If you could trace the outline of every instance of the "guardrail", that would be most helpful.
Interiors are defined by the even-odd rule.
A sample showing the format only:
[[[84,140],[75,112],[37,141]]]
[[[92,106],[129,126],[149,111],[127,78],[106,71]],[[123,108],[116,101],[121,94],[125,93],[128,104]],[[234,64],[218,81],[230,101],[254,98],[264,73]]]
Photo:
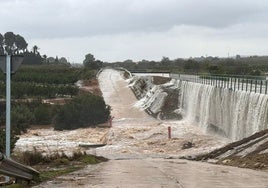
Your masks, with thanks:
[[[266,80],[266,77],[249,76],[223,75],[209,75],[203,74],[197,75],[177,74],[170,74],[170,77],[176,79],[198,83],[210,85],[213,85],[217,87],[230,89],[231,90],[242,90],[251,92],[267,94],[268,92],[268,80]]]
[[[0,153],[0,173],[4,175],[16,178],[16,179],[29,181],[34,179],[34,178],[39,176],[39,172],[36,170],[28,166],[26,166],[15,161],[7,157]]]

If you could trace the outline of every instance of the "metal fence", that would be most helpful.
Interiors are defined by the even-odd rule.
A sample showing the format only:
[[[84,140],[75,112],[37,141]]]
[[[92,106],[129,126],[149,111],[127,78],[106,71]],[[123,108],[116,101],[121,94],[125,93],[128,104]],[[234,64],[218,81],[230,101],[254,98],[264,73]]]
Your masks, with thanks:
[[[249,76],[223,75],[209,75],[203,74],[197,75],[177,74],[170,74],[170,77],[176,79],[180,80],[187,81],[204,84],[211,85],[222,88],[226,88],[232,90],[242,90],[251,92],[267,94],[268,92],[268,80],[266,80],[266,77]]]

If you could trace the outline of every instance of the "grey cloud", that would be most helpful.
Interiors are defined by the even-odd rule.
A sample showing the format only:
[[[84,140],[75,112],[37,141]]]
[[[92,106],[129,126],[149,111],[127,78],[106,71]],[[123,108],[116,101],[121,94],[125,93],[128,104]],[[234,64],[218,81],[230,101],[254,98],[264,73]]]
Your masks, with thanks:
[[[35,38],[68,37],[81,36],[79,37],[107,34],[122,33],[160,31],[167,30],[175,26],[182,25],[188,25],[203,26],[213,28],[225,28],[233,25],[250,22],[259,22],[268,23],[268,16],[266,12],[268,6],[268,2],[260,0],[251,1],[247,0],[227,0],[223,1],[209,0],[109,0],[90,0],[86,1],[80,0],[19,0],[7,1],[1,0],[0,4],[3,9],[13,10],[11,11],[1,11],[0,14],[1,29],[16,31],[20,30],[22,34],[28,37]]]

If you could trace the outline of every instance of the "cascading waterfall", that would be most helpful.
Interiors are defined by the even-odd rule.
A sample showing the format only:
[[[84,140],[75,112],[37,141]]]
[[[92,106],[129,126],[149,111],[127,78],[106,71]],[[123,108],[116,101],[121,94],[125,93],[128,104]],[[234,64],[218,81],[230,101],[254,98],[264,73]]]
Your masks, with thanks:
[[[195,122],[206,131],[212,131],[227,137],[233,140],[238,140],[251,135],[261,130],[267,129],[268,117],[268,95],[243,91],[236,91],[203,84],[181,81],[180,84],[181,91],[180,100],[180,108],[182,109],[184,118],[190,121]]]

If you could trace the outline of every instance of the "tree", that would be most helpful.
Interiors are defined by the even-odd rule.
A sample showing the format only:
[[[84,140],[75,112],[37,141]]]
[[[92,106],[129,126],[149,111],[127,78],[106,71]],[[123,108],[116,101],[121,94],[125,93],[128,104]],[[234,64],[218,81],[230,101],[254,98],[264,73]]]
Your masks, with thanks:
[[[92,65],[95,60],[95,58],[92,54],[88,53],[90,54],[85,55],[85,60],[83,61],[83,65],[87,68],[91,68]]]
[[[36,45],[34,45],[33,48],[33,52],[36,56],[37,55],[39,54],[38,50],[41,49]]]
[[[183,67],[185,72],[192,73],[198,73],[200,69],[200,64],[197,62],[193,60],[189,59],[184,65],[184,67]]]
[[[20,51],[25,52],[26,50],[28,45],[24,38],[18,34],[18,35],[15,36],[15,44],[17,48],[16,52],[17,51],[18,54]]]
[[[71,101],[63,106],[59,106],[58,112],[56,114],[54,120],[54,128],[57,130],[69,129],[67,130],[76,129],[81,127],[85,127],[94,126],[98,124],[106,122],[110,116],[110,107],[106,105],[102,97],[93,95],[94,94],[84,94],[86,95],[82,95],[75,98]]]
[[[83,64],[85,68],[98,69],[102,67],[103,62],[99,60],[96,60],[94,56],[93,55],[89,53],[89,55],[88,53],[85,57],[85,61],[84,59]]]
[[[167,57],[163,56],[161,61],[161,65],[162,63],[163,65],[169,63],[170,63],[170,59]]]
[[[59,60],[59,63],[66,64],[68,64],[68,62],[66,58],[65,57],[61,57]]]
[[[3,55],[4,53],[4,38],[2,34],[0,32],[0,55]]]
[[[15,53],[15,48],[16,50],[15,43],[15,39],[16,37],[14,33],[12,32],[7,32],[4,34],[4,38],[5,50],[6,52],[11,55]]]

